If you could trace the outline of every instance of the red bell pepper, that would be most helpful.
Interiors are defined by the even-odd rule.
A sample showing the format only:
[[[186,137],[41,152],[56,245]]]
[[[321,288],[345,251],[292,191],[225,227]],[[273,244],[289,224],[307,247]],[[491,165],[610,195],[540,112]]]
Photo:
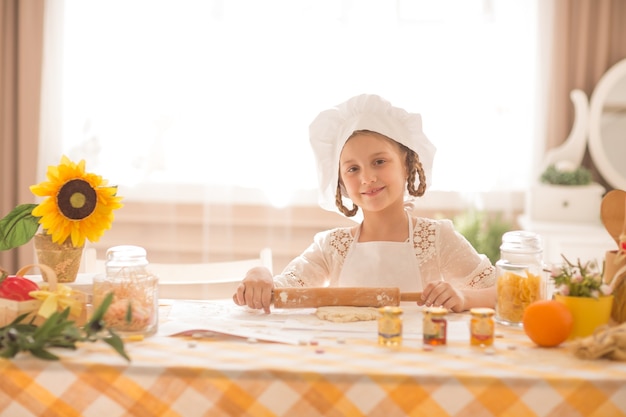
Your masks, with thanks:
[[[12,275],[7,275],[3,276],[0,276],[0,298],[10,299],[17,301],[24,301],[34,299],[28,294],[32,291],[36,291],[40,289],[36,283],[24,277]]]

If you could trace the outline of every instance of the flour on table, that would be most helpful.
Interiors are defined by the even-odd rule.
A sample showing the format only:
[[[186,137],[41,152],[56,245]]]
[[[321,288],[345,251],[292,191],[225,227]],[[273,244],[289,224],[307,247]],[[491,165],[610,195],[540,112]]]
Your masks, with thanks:
[[[319,319],[335,322],[346,322],[367,321],[376,320],[379,316],[378,308],[370,307],[335,306],[325,306],[317,308],[316,315]]]

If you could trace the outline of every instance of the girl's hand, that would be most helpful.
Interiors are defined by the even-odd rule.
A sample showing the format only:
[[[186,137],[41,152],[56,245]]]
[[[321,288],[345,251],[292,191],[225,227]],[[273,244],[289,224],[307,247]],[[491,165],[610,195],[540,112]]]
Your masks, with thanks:
[[[443,281],[429,282],[424,289],[422,295],[422,300],[417,302],[418,305],[424,305],[428,307],[433,306],[441,306],[456,313],[461,312],[465,310],[465,297],[463,293],[455,288],[450,283]]]
[[[274,286],[272,274],[266,267],[255,267],[248,271],[246,276],[237,288],[236,292],[233,296],[233,301],[238,305],[242,306],[246,305],[251,308],[256,309],[263,309],[265,313],[269,313],[272,299],[272,293]]]

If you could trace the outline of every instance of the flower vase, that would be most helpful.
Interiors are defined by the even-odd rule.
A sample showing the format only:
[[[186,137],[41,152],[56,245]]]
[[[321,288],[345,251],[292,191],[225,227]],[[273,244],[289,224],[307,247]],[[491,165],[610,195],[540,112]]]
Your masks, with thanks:
[[[74,247],[69,239],[62,244],[53,242],[51,236],[46,234],[36,234],[34,237],[34,242],[38,263],[46,265],[53,269],[57,276],[58,283],[66,283],[75,282],[81,262],[84,246]],[[46,280],[45,274],[42,279]]]
[[[555,294],[555,300],[566,305],[572,314],[573,318],[573,327],[570,335],[569,340],[586,337],[592,335],[597,328],[609,323],[613,301],[613,295],[603,296],[598,298],[586,297],[564,296],[559,294]]]

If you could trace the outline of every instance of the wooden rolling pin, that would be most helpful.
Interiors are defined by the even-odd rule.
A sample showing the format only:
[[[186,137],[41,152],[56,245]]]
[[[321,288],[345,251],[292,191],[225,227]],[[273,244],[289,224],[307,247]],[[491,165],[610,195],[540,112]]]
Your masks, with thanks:
[[[370,307],[395,306],[399,305],[401,301],[416,301],[420,300],[422,292],[411,292],[401,293],[398,288],[341,287],[334,287],[330,288],[324,287],[317,288],[305,287],[288,287],[284,288],[274,288],[273,295],[274,308],[309,308],[327,306],[347,306]]]

